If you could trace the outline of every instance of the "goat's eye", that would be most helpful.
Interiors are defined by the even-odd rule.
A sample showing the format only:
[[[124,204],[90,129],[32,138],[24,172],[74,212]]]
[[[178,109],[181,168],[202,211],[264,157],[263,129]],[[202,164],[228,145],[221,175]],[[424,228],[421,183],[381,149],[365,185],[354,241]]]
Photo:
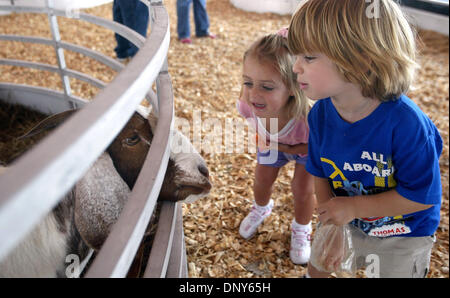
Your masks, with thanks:
[[[131,137],[125,139],[124,141],[126,145],[133,146],[140,142],[140,138],[139,135],[136,134]]]

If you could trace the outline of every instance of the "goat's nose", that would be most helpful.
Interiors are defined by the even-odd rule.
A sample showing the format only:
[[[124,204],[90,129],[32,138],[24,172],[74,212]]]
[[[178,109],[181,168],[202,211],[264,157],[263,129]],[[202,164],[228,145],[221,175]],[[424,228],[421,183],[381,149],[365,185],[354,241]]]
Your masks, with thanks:
[[[199,172],[207,178],[209,178],[209,171],[207,167],[204,165],[202,164],[198,166],[198,168]]]

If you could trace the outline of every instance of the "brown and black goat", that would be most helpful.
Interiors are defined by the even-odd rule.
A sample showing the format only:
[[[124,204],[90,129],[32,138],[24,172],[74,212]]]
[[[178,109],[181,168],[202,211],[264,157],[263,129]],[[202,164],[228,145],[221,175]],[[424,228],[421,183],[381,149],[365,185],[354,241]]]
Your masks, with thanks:
[[[73,188],[59,203],[10,254],[0,261],[0,277],[65,277],[65,257],[70,254],[76,254],[82,259],[86,257],[90,248],[96,250],[100,249],[122,209],[135,183],[144,162],[153,138],[152,131],[155,127],[157,119],[147,109],[140,107],[107,149]],[[159,199],[165,200],[191,202],[208,194],[211,188],[207,166],[204,160],[184,135],[177,131],[173,131],[172,143],[183,144],[190,148],[176,152],[171,152]],[[66,112],[48,118],[38,125],[31,133],[53,126],[69,116],[73,112]]]

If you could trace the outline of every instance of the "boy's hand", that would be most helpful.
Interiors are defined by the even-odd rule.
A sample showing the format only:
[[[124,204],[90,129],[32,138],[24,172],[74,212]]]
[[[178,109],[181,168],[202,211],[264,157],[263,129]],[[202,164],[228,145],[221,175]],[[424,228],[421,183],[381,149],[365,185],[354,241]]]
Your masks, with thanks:
[[[353,220],[356,216],[356,211],[353,203],[356,197],[333,197],[332,199],[318,205],[317,211],[319,215],[319,219],[322,224],[326,224],[343,225],[348,223]]]

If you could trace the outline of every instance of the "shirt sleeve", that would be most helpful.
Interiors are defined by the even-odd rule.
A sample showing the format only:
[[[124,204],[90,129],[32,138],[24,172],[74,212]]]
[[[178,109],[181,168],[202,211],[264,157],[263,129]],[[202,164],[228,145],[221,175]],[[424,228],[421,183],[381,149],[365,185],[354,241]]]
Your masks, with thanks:
[[[430,132],[420,127],[416,127],[410,122],[408,127],[409,133],[396,136],[394,142],[396,149],[393,157],[394,161],[395,171],[394,176],[397,183],[396,189],[399,194],[408,199],[423,204],[428,204],[432,205],[441,203],[442,189],[440,175],[439,158],[442,151],[442,139],[437,130],[430,120],[430,124],[435,128]]]
[[[326,177],[321,166],[320,155],[319,147],[320,148],[318,132],[317,127],[316,128],[317,122],[314,120],[318,118],[317,117],[314,107],[313,108],[308,115],[309,134],[308,143],[308,156],[306,165],[306,169],[311,175],[324,178]]]

